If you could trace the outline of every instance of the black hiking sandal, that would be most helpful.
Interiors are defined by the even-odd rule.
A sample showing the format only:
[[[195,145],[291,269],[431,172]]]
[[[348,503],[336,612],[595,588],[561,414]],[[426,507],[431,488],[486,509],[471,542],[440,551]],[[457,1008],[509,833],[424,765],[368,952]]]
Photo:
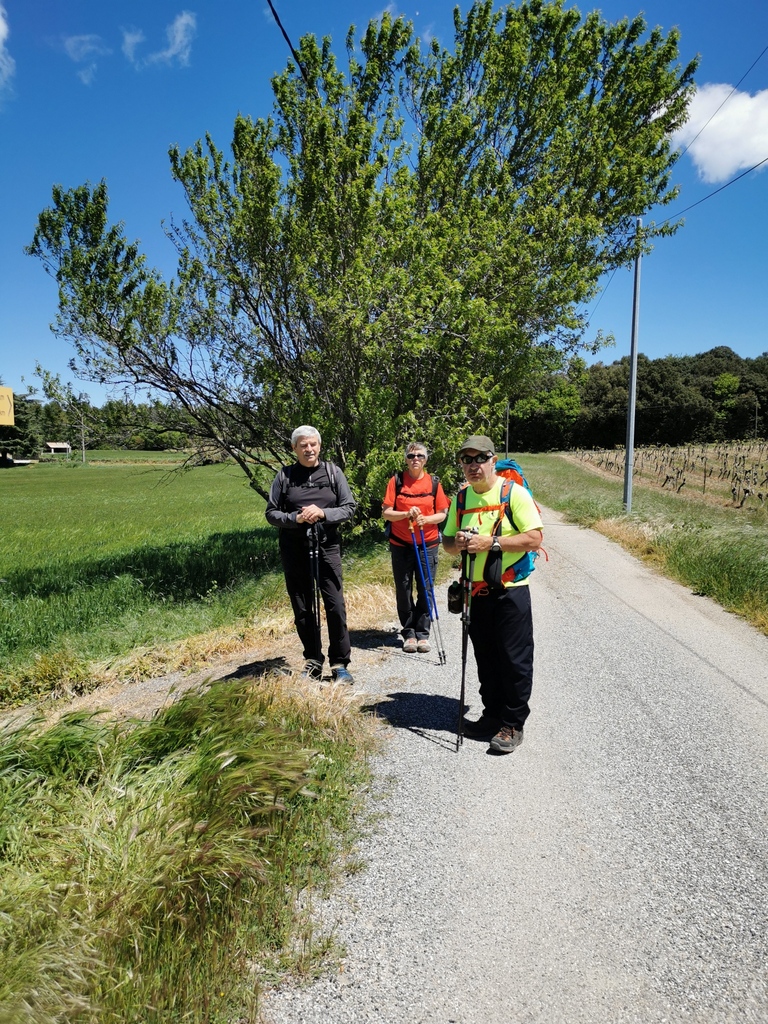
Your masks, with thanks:
[[[316,680],[320,680],[322,677],[322,666],[320,663],[313,660],[307,660],[301,674],[301,678]]]
[[[515,728],[506,724],[502,724],[500,729],[492,738],[490,742],[490,749],[499,753],[512,753],[523,741],[523,730]]]
[[[487,716],[484,713],[475,723],[465,718],[462,719],[463,729],[463,734],[469,738],[476,738],[489,739],[497,733],[502,723],[501,719]]]

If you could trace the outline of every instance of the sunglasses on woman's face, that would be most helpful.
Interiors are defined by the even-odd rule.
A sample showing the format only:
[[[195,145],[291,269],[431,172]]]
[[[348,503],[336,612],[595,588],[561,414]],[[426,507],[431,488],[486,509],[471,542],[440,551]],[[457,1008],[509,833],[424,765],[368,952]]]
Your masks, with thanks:
[[[407,453],[406,458],[410,460],[417,459],[423,460],[426,459],[426,455],[422,453]]]
[[[463,454],[459,456],[459,462],[464,465],[468,466],[474,463],[483,464],[487,462],[492,456],[488,454],[481,454],[473,455]]]

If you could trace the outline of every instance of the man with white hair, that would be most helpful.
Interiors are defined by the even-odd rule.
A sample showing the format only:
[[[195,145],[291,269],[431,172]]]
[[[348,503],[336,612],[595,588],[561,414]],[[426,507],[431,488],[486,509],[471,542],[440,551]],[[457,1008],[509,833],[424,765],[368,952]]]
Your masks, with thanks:
[[[301,425],[292,432],[291,444],[297,460],[293,465],[283,467],[273,481],[266,509],[267,522],[279,529],[279,544],[287,591],[291,601],[297,630],[304,649],[304,677],[321,679],[324,659],[317,625],[312,558],[316,557],[319,587],[325,609],[329,638],[328,656],[333,680],[352,684],[354,680],[348,669],[351,651],[343,590],[339,525],[353,518],[356,504],[344,475],[337,466],[320,458],[321,436],[314,426]]]

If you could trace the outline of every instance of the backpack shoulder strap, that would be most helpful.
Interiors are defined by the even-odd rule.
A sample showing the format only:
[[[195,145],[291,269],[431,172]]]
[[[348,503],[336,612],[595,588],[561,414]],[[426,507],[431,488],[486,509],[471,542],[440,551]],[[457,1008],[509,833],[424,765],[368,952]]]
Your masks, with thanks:
[[[338,502],[339,495],[336,468],[335,464],[331,461],[326,461],[324,464],[331,487]]]
[[[282,466],[281,471],[280,498],[280,502],[279,506],[281,511],[285,511],[285,505],[288,491],[291,481],[291,466]]]
[[[461,487],[457,493],[456,498],[456,522],[457,530],[460,530],[462,525],[461,521],[466,507],[466,487]]]

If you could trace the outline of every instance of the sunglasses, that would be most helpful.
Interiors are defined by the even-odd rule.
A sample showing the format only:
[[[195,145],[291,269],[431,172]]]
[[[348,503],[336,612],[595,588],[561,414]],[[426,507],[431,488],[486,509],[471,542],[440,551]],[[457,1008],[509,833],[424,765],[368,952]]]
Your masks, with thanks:
[[[483,464],[489,461],[493,457],[488,454],[483,454],[471,455],[463,454],[459,456],[459,462],[463,465],[468,466],[474,463]]]
[[[410,460],[416,459],[425,460],[427,456],[422,453],[407,453],[406,458]]]

